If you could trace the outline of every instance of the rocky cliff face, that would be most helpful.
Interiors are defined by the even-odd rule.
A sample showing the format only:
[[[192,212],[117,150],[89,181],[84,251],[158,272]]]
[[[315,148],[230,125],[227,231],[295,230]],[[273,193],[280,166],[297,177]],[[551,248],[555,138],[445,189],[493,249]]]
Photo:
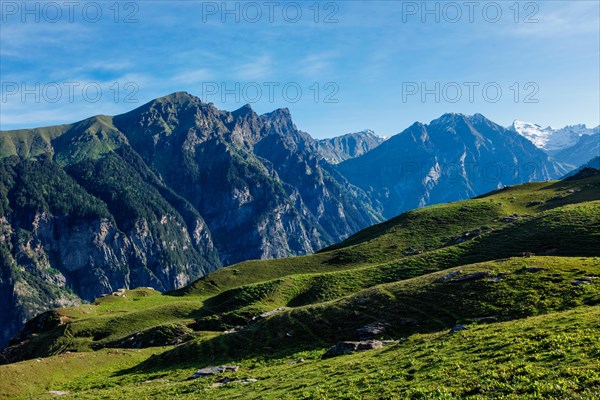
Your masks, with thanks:
[[[141,188],[145,208],[140,207],[133,197],[137,187],[127,180],[135,175],[118,175],[116,169],[103,163],[107,160],[119,160],[115,153],[99,161],[89,161],[98,167],[90,181],[83,178],[84,165],[69,166],[70,175],[51,159],[23,160],[13,157],[0,160],[0,189],[2,209],[0,243],[2,258],[2,279],[0,283],[2,334],[0,338],[3,345],[26,320],[50,308],[75,304],[83,300],[89,301],[122,287],[150,286],[163,291],[179,288],[221,266],[208,229],[199,215],[187,225],[183,216],[167,201],[158,202],[150,186]],[[110,175],[123,186],[107,184],[103,179]],[[104,195],[96,197],[93,193],[100,190]],[[124,187],[132,192],[123,193]]]
[[[323,157],[327,161],[332,164],[338,164],[346,160],[358,157],[372,150],[384,142],[385,139],[376,135],[372,130],[365,130],[357,133],[351,133],[337,137],[319,140],[317,142],[317,150]]]
[[[159,174],[167,185],[190,202],[206,220],[224,263],[229,264],[252,258],[267,258],[306,254],[345,237],[354,232],[377,221],[378,217],[364,193],[351,185],[318,156],[315,142],[309,135],[298,130],[293,123],[289,110],[281,109],[265,115],[258,115],[247,105],[233,112],[221,111],[185,93],[177,93],[145,105],[131,112],[114,118],[114,125],[127,136],[129,143],[151,168]]]
[[[258,116],[248,105],[234,112],[221,111],[186,93],[175,93],[117,117],[97,116],[71,125],[0,133],[0,200],[3,231],[1,244],[3,262],[0,286],[2,333],[0,345],[4,344],[27,319],[50,308],[92,299],[122,287],[150,286],[162,291],[179,288],[221,266],[245,260],[306,254],[339,240],[381,219],[363,191],[352,185],[319,156],[314,139],[295,128],[288,109]]]

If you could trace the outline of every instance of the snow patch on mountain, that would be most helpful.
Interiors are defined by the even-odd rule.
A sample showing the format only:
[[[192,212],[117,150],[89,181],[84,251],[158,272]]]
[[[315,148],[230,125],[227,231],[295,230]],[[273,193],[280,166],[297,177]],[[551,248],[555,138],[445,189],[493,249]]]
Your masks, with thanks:
[[[595,128],[589,128],[584,124],[570,125],[560,129],[555,129],[549,126],[545,128],[537,124],[515,120],[509,128],[525,137],[533,143],[537,147],[547,151],[559,151],[574,146],[583,135],[591,135],[600,132],[600,125]]]

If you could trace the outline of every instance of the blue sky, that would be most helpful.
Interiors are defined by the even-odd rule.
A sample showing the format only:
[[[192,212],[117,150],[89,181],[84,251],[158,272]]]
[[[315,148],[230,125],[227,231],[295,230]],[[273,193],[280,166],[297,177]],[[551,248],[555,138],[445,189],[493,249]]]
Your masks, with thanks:
[[[73,122],[95,114],[119,114],[174,91],[186,91],[229,111],[248,103],[259,113],[288,106],[298,127],[316,137],[327,137],[369,128],[384,136],[398,133],[415,121],[428,122],[445,112],[480,113],[505,126],[517,119],[558,127],[581,122],[593,127],[600,123],[600,1],[480,2],[409,2],[393,1],[283,2],[228,2],[162,1],[30,2],[26,10],[23,2],[1,1],[0,76],[2,87],[0,102],[0,129],[14,129]]]

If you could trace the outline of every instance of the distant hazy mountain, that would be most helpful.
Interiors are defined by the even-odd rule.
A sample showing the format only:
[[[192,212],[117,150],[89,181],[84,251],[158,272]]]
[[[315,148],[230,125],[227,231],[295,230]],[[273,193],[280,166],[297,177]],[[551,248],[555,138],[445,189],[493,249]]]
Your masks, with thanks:
[[[385,139],[376,135],[372,130],[366,130],[356,133],[351,133],[337,137],[319,140],[317,142],[317,149],[324,159],[333,164],[337,164],[346,160],[360,156],[370,151],[380,145]]]
[[[550,127],[543,128],[539,125],[531,123],[515,120],[509,128],[527,138],[539,148],[549,152],[557,152],[576,145],[582,136],[591,135],[600,132],[600,126],[593,128],[587,128],[585,124],[572,125],[559,129],[554,129]]]
[[[581,165],[591,159],[600,156],[600,132],[589,135],[582,135],[574,145],[557,152],[550,153],[551,157],[557,161],[565,164],[571,167],[576,167]]]
[[[575,175],[581,171],[588,168],[596,169],[600,169],[600,156],[597,156],[594,158],[582,165],[578,168],[568,173],[565,177],[569,177]]]
[[[543,128],[539,125],[515,120],[509,129],[513,130],[527,138],[539,148],[544,150],[548,154],[555,160],[563,164],[570,169],[577,167],[594,157],[600,155],[600,126],[593,128],[587,128],[585,124],[572,125],[559,129],[554,129],[550,127]]]
[[[362,188],[383,207],[385,217],[391,217],[405,210],[426,205],[465,199],[500,187],[530,181],[557,178],[567,172],[524,137],[489,120],[480,114],[469,116],[458,114],[446,114],[427,125],[417,122],[401,133],[392,137],[373,150],[359,157],[348,160],[338,165],[339,171],[353,183]]]

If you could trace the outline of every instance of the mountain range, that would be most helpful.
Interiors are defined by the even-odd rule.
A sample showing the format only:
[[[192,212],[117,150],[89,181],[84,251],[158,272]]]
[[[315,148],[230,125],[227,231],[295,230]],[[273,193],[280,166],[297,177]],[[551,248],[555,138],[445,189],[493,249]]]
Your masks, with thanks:
[[[385,139],[377,135],[371,130],[365,130],[360,132],[347,134],[332,138],[318,140],[316,143],[319,154],[328,162],[332,164],[338,164],[342,162],[362,155],[372,150],[381,144]]]
[[[543,150],[553,159],[562,164],[569,169],[573,169],[580,166],[595,157],[600,156],[600,125],[594,128],[588,128],[583,124],[571,125],[558,129],[554,129],[550,127],[543,128],[539,125],[531,123],[515,120],[509,128],[527,138],[539,148]]]
[[[120,288],[151,287],[160,291],[179,289],[219,268],[246,260],[276,258],[308,254],[345,239],[358,231],[412,208],[469,198],[495,189],[524,182],[560,178],[569,170],[516,131],[502,127],[480,115],[446,114],[428,124],[417,123],[386,141],[368,131],[318,141],[296,127],[287,108],[259,115],[248,105],[232,112],[220,110],[183,91],[151,101],[128,113],[115,116],[96,116],[76,123],[42,128],[0,132],[0,297],[3,306],[0,312],[0,346],[5,345],[27,320],[48,309],[88,302]]]
[[[528,183],[499,189],[469,200],[412,210],[356,233],[348,239],[314,254],[298,257],[248,261],[215,271],[179,290],[163,293],[149,288],[123,289],[84,305],[50,310],[27,322],[24,328],[0,354],[0,398],[49,398],[123,399],[154,398],[212,399],[237,398],[485,399],[490,398],[595,399],[600,390],[598,341],[600,327],[600,170],[589,168],[561,181]]]
[[[353,183],[363,189],[382,207],[384,216],[389,218],[409,209],[468,198],[501,187],[529,181],[554,179],[563,175],[566,169],[549,159],[548,155],[522,136],[493,122],[478,114],[471,116],[452,113],[444,115],[428,124],[416,123],[400,133],[391,137],[373,150],[359,157],[348,160],[338,165],[339,171]]]

